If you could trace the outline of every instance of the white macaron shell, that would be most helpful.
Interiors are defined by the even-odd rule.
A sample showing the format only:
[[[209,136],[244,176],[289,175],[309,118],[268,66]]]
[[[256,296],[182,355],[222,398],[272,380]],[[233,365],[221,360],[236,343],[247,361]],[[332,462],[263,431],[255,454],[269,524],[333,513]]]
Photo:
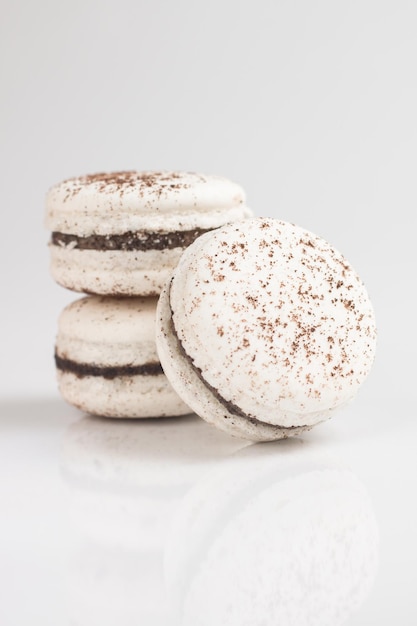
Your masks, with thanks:
[[[210,176],[187,172],[122,172],[113,174],[81,177],[67,180],[52,187],[46,196],[46,227],[51,230],[81,236],[119,234],[131,231],[162,231],[167,232],[200,228],[206,229],[215,228],[225,223],[242,219],[248,215],[248,210],[245,206],[245,193],[239,185],[222,177]]]
[[[183,255],[171,285],[171,305],[175,328],[185,351],[204,378],[225,400],[236,405],[248,415],[270,424],[289,426],[315,424],[321,415],[351,400],[369,372],[374,358],[376,335],[373,309],[364,286],[353,269],[340,254],[324,240],[299,227],[275,220],[255,219],[227,226],[199,238]]]
[[[96,415],[119,418],[134,418],[165,417],[189,414],[190,410],[174,391],[164,374],[152,376],[138,376],[117,377],[113,379],[106,379],[101,376],[88,376],[79,378],[75,374],[58,370],[57,375],[60,392],[67,402],[81,410]]]
[[[149,363],[159,363],[154,339],[155,323],[156,298],[134,298],[86,297],[73,302],[63,310],[59,319],[59,329],[57,339],[57,350],[59,355],[79,363],[86,363],[104,366],[134,366]]]
[[[52,276],[60,284],[75,291],[99,294],[110,294],[122,296],[134,296],[139,294],[143,296],[159,294],[163,286],[172,273],[173,269],[177,264],[183,250],[179,248],[160,250],[109,250],[104,252],[100,250],[81,250],[67,246],[59,246],[50,244],[51,262],[50,267]]]

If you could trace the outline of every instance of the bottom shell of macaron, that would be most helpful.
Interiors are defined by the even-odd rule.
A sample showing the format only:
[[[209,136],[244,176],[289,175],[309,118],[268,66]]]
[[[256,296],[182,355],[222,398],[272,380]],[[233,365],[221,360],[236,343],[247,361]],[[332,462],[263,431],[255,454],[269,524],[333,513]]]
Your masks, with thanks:
[[[62,396],[68,403],[85,412],[106,417],[125,418],[148,418],[177,416],[189,414],[190,410],[175,393],[164,374],[150,375],[123,376],[107,379],[101,376],[86,376],[80,377],[73,373],[57,370],[59,389]]]
[[[131,251],[117,250],[109,251],[72,249],[51,244],[51,272],[54,279],[63,287],[79,292],[117,296],[152,295],[159,294],[164,284],[169,277],[173,269],[178,262],[182,249],[155,251]]]

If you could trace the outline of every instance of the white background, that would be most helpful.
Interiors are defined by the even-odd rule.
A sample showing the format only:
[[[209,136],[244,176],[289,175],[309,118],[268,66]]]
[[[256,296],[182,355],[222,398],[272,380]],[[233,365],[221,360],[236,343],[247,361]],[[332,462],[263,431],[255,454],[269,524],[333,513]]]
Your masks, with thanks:
[[[295,222],[328,239],[345,254],[365,281],[375,306],[379,330],[378,354],[374,370],[340,431],[333,423],[322,439],[347,437],[352,444],[350,456],[358,461],[383,516],[393,509],[383,500],[382,480],[398,495],[397,484],[407,484],[412,492],[394,504],[405,512],[391,523],[385,565],[396,562],[397,578],[391,580],[387,568],[378,585],[379,594],[368,605],[380,624],[392,624],[401,603],[401,624],[415,624],[417,613],[414,598],[405,592],[411,566],[415,567],[416,539],[405,532],[415,515],[416,466],[411,443],[417,434],[412,401],[415,378],[415,287],[417,132],[417,6],[414,0],[340,0],[180,1],[75,0],[71,2],[0,0],[0,57],[1,285],[2,300],[0,333],[1,385],[0,425],[6,425],[4,441],[14,443],[13,453],[6,460],[7,485],[15,495],[19,484],[21,462],[30,476],[37,466],[41,486],[49,469],[42,475],[33,442],[39,441],[38,423],[46,434],[51,468],[57,463],[55,429],[66,429],[65,414],[78,418],[57,399],[52,356],[57,315],[75,296],[54,284],[48,274],[48,234],[43,227],[44,194],[50,185],[73,175],[119,169],[184,169],[223,175],[243,185],[253,212]],[[10,524],[14,527],[33,511],[30,499],[21,509],[12,496]],[[391,614],[383,599],[400,579]],[[54,511],[47,509],[42,522],[53,527]],[[405,558],[395,561],[395,541],[399,541]],[[366,442],[372,442],[377,466],[367,454]],[[34,566],[29,544],[24,572]],[[10,620],[6,624],[37,624],[37,620]],[[48,605],[38,599],[44,625]]]

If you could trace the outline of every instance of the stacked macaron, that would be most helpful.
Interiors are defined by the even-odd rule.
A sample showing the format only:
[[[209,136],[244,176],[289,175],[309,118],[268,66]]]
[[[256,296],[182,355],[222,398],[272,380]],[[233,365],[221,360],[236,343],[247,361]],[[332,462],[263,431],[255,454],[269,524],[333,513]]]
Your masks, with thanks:
[[[74,291],[90,294],[67,306],[60,316],[55,355],[60,392],[68,402],[89,413],[114,417],[152,417],[188,414],[190,409],[171,387],[161,368],[154,339],[157,297],[176,266],[185,248],[201,235],[228,223],[239,221],[250,215],[242,188],[223,178],[186,172],[146,172],[128,171],[84,176],[66,180],[50,189],[46,201],[46,225],[52,233],[50,244],[52,275],[59,284]]]

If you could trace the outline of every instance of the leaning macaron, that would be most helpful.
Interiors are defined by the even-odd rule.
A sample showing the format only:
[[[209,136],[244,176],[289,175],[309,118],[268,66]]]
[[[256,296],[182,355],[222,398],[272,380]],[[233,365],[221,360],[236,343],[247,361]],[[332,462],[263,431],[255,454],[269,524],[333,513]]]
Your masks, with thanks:
[[[190,413],[189,409],[176,394],[163,373],[157,354],[154,336],[155,322],[156,298],[116,298],[92,296],[77,300],[65,308],[59,318],[55,355],[59,388],[63,398],[76,407],[91,414],[124,418],[139,418],[182,415]]]
[[[50,244],[52,276],[60,285],[76,291],[106,295],[157,295],[179,259],[183,250],[202,234],[227,223],[243,219],[251,214],[245,205],[245,194],[240,186],[224,178],[187,172],[127,171],[111,173],[101,173],[68,179],[50,188],[46,200],[46,226],[52,232]]]
[[[371,369],[376,345],[376,329],[373,309],[364,285],[350,264],[325,240],[295,225],[272,219],[256,218],[223,227],[198,239],[184,254],[160,298],[157,315],[157,343],[159,356],[165,372],[176,391],[191,408],[204,419],[229,433],[256,441],[264,441],[298,435],[331,416],[336,409],[352,400]]]

